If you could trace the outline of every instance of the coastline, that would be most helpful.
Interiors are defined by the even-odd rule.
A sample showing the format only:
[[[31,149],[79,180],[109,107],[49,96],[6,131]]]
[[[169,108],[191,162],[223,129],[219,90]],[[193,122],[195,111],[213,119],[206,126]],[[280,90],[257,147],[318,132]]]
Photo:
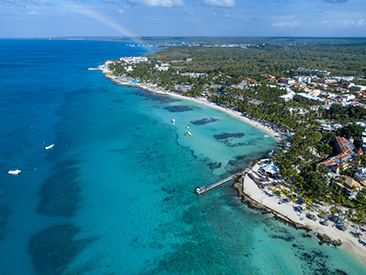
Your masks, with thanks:
[[[351,231],[343,232],[330,225],[327,227],[323,226],[316,221],[310,220],[306,218],[301,219],[293,209],[292,202],[286,203],[279,203],[282,200],[276,196],[271,197],[264,193],[246,173],[242,181],[241,185],[237,188],[239,195],[243,198],[243,194],[250,200],[260,207],[253,207],[266,212],[272,213],[276,219],[279,219],[293,226],[298,229],[302,229],[313,232],[315,238],[319,234],[325,235],[334,240],[341,240],[342,244],[342,248],[355,257],[359,261],[366,266],[366,247],[359,243],[355,237],[349,233]],[[284,142],[281,138],[283,134],[279,129],[274,129],[259,122],[253,119],[243,116],[243,114],[234,110],[220,106],[203,98],[195,98],[186,96],[169,91],[150,83],[136,83],[130,82],[131,79],[124,78],[111,75],[110,71],[103,66],[99,66],[98,69],[103,72],[104,76],[119,85],[135,87],[157,94],[167,95],[201,104],[219,110],[260,130],[272,137],[279,143]],[[258,163],[251,170],[259,169]],[[246,200],[242,199],[244,203]]]
[[[298,204],[291,201],[289,202],[283,202],[281,198],[275,195],[270,196],[268,195],[269,189],[266,194],[263,189],[259,189],[255,182],[251,179],[247,173],[243,178],[241,184],[237,189],[239,188],[238,192],[241,197],[245,196],[262,207],[258,207],[257,209],[272,213],[277,217],[290,224],[296,228],[300,228],[314,232],[314,237],[318,237],[320,233],[323,237],[325,233],[331,240],[340,240],[342,243],[342,248],[359,260],[362,264],[366,266],[366,247],[359,243],[357,238],[349,232],[354,232],[354,230],[351,226],[347,226],[347,231],[342,231],[331,225],[334,223],[330,221],[329,226],[324,226],[319,223],[319,219],[316,221],[311,220],[306,217],[304,213],[300,214],[294,211],[294,206],[298,206]],[[252,171],[258,171],[260,166],[257,163],[252,169]],[[316,216],[316,210],[312,213]],[[243,202],[245,202],[244,198]]]
[[[240,112],[227,108],[223,107],[211,102],[204,98],[195,98],[186,96],[169,91],[166,90],[149,83],[132,83],[128,80],[123,80],[118,77],[113,76],[109,74],[109,71],[102,68],[99,69],[104,73],[104,76],[119,85],[135,87],[154,93],[158,94],[167,95],[178,98],[191,101],[200,104],[219,110],[226,113],[231,116],[248,124],[258,129],[267,134],[273,138],[278,142],[282,142],[281,136],[283,133],[279,131],[267,126],[262,124],[258,121],[244,116]]]

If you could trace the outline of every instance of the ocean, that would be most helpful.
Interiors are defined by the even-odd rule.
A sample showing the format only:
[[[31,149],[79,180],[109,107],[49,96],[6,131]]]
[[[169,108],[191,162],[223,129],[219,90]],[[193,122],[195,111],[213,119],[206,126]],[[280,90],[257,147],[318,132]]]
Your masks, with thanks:
[[[130,48],[125,42],[73,40],[0,40],[0,238],[0,274],[328,274],[365,274],[366,268],[343,250],[319,245],[315,238],[303,238],[304,231],[297,230],[245,206],[228,183],[199,196],[194,193],[195,187],[213,183],[248,165],[253,160],[264,156],[277,147],[276,141],[258,130],[220,111],[189,101],[151,93],[136,88],[116,85],[104,77],[100,71],[89,71],[107,60],[146,54],[147,50],[141,47]],[[19,175],[10,175],[6,172],[12,168],[23,170]],[[56,144],[50,151],[43,148],[50,144]]]

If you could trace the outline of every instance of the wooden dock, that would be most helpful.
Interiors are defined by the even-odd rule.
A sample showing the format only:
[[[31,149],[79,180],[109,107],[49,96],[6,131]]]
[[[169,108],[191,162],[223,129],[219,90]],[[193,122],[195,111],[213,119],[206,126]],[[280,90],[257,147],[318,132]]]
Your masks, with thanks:
[[[198,187],[195,189],[195,193],[198,194],[204,194],[208,191],[231,180],[234,178],[239,176],[242,175],[247,172],[248,169],[245,169],[245,170],[234,174],[230,176],[215,183],[208,186],[204,186]]]

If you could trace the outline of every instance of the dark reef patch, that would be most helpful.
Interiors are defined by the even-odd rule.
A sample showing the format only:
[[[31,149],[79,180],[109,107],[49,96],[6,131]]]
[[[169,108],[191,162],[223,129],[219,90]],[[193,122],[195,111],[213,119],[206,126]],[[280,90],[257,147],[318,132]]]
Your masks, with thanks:
[[[182,101],[176,98],[171,97],[163,95],[153,94],[149,93],[149,94],[148,98],[153,101],[161,103],[170,103],[179,102]]]
[[[335,272],[336,275],[346,275],[348,274],[344,271],[339,269],[336,269]]]
[[[76,235],[80,232],[80,227],[77,227],[71,224],[67,224],[63,225],[55,225],[37,233],[30,238],[28,246],[28,251],[31,256],[34,269],[38,274],[61,274],[66,270],[68,266],[77,256],[83,250],[91,243],[98,239],[96,237],[81,239],[75,239]]]
[[[214,137],[215,139],[220,141],[228,139],[239,138],[241,138],[246,135],[243,133],[228,133],[224,132],[224,133],[218,135],[214,135]]]
[[[79,176],[76,168],[67,168],[62,170],[61,170],[46,179],[41,188],[40,193],[41,200],[38,208],[38,212],[42,214],[54,216],[60,216],[69,217],[74,216],[78,208],[81,201],[80,191],[81,191]]]
[[[232,141],[235,139],[239,139],[246,135],[244,134],[246,133],[221,133],[223,134],[215,135],[214,134],[214,138],[219,141],[225,144],[226,146],[231,147],[235,147],[247,145],[250,145],[250,141],[249,143],[241,143],[243,142],[235,143]]]
[[[306,250],[304,246],[300,244],[293,244],[292,246],[296,252],[293,254],[305,263],[302,266],[303,270],[303,274],[343,274],[341,275],[348,274],[342,270],[338,269],[333,270],[331,266],[328,262],[329,255],[327,255],[320,251],[315,249],[311,250]]]
[[[5,206],[6,205],[1,205],[0,208],[0,240],[1,240],[5,237],[3,237],[7,223],[8,217],[9,216],[11,211],[10,211],[9,207]]]
[[[210,162],[212,163],[208,163],[209,168],[212,170],[214,170],[219,168],[223,165],[222,164],[221,162]]]
[[[210,123],[212,123],[219,120],[219,119],[214,118],[212,117],[208,117],[210,118],[205,118],[193,121],[190,121],[191,124],[196,125],[198,126],[203,125]]]
[[[175,193],[176,191],[176,189],[175,188],[171,189],[168,189],[164,187],[163,187],[160,189],[170,195]]]
[[[163,108],[171,112],[181,112],[192,111],[193,109],[191,107],[182,105],[173,105],[175,106],[170,106]]]
[[[273,234],[269,236],[274,239],[281,239],[287,242],[290,242],[294,241],[295,237],[291,235],[282,236],[284,235],[277,235]]]

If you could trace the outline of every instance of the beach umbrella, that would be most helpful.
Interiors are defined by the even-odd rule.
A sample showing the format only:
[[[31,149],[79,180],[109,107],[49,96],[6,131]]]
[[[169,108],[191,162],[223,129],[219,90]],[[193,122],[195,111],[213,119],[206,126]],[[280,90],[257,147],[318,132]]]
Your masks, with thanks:
[[[341,224],[337,224],[336,227],[340,230],[345,231],[347,228],[345,225]]]
[[[306,215],[307,218],[315,221],[316,219],[315,215],[309,213],[307,214]]]
[[[335,215],[329,215],[328,218],[329,220],[335,223],[337,223],[339,221],[339,217]]]

